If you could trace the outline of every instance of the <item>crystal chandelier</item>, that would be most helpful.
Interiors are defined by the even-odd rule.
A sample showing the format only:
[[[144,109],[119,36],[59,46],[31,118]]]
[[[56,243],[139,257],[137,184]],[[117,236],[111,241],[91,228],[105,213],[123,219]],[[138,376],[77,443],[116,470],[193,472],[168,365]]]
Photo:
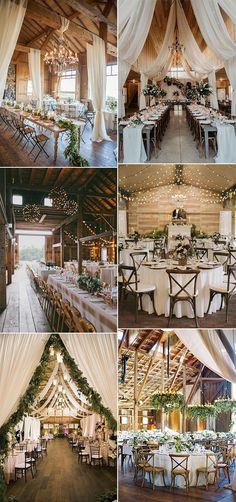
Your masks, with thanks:
[[[50,51],[45,53],[44,59],[45,63],[49,66],[49,70],[57,74],[61,73],[67,69],[72,67],[79,62],[79,58],[77,53],[73,52],[68,46],[67,42],[65,40],[63,34],[59,39],[57,48],[56,46]]]
[[[168,46],[168,48],[170,52],[173,56],[176,54],[183,54],[184,46],[184,45],[179,43],[178,38],[176,33],[176,38],[172,45]]]

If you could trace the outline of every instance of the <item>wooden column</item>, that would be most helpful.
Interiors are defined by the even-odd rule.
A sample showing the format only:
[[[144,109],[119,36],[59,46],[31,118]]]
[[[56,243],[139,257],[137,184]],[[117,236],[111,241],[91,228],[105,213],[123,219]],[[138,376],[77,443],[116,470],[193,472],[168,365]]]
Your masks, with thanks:
[[[5,309],[6,307],[6,259],[5,238],[5,224],[0,224],[0,311]]]
[[[60,267],[63,268],[64,268],[64,250],[65,252],[64,247],[64,229],[63,225],[60,229],[60,246],[61,244],[60,249]]]
[[[13,250],[12,241],[9,237],[8,239],[7,244],[7,255],[6,260],[7,278],[7,283],[8,285],[12,283],[12,258]]]
[[[134,363],[134,431],[137,431],[138,429],[138,407],[137,396],[137,392],[138,378],[137,380],[138,372],[138,353],[136,350],[135,354]]]
[[[164,392],[165,384],[164,378],[165,364],[165,359],[164,346],[164,342],[163,345],[163,358],[161,364],[161,391]],[[161,430],[164,431],[165,425],[165,414],[162,408],[161,415]]]
[[[77,200],[77,201],[79,205],[79,212],[77,222],[77,237],[78,241],[77,246],[77,253],[78,269],[78,273],[81,274],[82,272],[83,249],[83,247],[82,243],[79,239],[84,236],[83,235],[83,198],[79,196],[78,195]]]
[[[184,365],[183,370],[183,395],[186,401],[186,369]],[[185,409],[183,409],[182,414],[182,432],[185,433],[186,431],[186,414]]]

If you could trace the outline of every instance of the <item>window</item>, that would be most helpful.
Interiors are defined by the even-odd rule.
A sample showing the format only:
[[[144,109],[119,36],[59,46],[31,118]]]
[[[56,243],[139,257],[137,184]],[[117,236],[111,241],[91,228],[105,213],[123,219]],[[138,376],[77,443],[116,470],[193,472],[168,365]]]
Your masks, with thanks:
[[[44,206],[51,207],[52,207],[52,199],[48,198],[44,198]]]
[[[28,80],[27,89],[27,94],[28,96],[32,96],[32,81],[30,80]]]
[[[77,73],[76,70],[69,70],[61,73],[60,88],[60,96],[64,98],[70,98],[75,99],[76,81],[76,77]]]
[[[106,70],[107,79],[106,82],[106,97],[112,97],[116,99],[118,99],[118,68],[117,64],[112,64],[114,65],[107,65]]]
[[[23,205],[23,196],[21,195],[13,195],[12,200],[13,204],[16,205]]]
[[[190,76],[186,73],[185,69],[182,67],[173,66],[169,72],[167,74],[169,77],[178,79],[188,79],[189,81]]]

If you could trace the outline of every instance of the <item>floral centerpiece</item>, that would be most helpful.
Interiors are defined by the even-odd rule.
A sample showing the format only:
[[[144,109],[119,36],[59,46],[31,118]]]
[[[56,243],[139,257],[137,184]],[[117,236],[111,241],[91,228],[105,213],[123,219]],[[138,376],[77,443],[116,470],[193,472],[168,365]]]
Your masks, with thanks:
[[[163,409],[166,414],[174,409],[178,409],[182,410],[184,408],[185,404],[185,399],[182,393],[178,392],[170,392],[166,391],[168,392],[159,392],[153,395],[152,398],[152,404],[154,408],[159,409]]]
[[[180,236],[182,235],[177,235],[175,239],[175,240],[179,241],[173,252],[173,257],[177,259],[180,263],[185,264],[187,263],[187,258],[193,255],[193,247],[188,237]]]
[[[203,405],[197,404],[187,405],[187,416],[192,419],[198,419],[202,420],[206,419],[210,417],[214,417],[217,413],[216,407],[212,404],[207,404]]]
[[[142,91],[143,95],[145,96],[161,98],[165,97],[167,93],[166,92],[166,91],[156,84],[147,84]]]
[[[205,98],[209,96],[213,93],[213,89],[210,87],[208,83],[204,82],[199,82],[196,87],[198,95],[201,97]]]
[[[100,292],[102,290],[102,286],[100,281],[97,277],[93,277],[85,275],[81,275],[80,277],[79,275],[77,282],[80,288],[89,292],[93,294]]]
[[[113,97],[109,96],[108,96],[106,100],[106,104],[109,109],[113,111],[115,111],[117,108],[117,99]]]

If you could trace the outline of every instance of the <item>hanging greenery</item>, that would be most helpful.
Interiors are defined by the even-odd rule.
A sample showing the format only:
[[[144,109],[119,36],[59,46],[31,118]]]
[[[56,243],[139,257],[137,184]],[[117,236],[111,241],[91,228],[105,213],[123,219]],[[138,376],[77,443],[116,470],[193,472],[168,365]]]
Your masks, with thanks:
[[[101,396],[90,386],[75,362],[68,353],[61,339],[59,334],[51,334],[45,348],[38,365],[30,381],[27,389],[23,396],[20,399],[16,412],[12,414],[8,421],[0,428],[0,501],[5,502],[5,497],[4,492],[5,486],[3,470],[3,465],[9,449],[8,436],[9,431],[15,427],[23,416],[31,413],[33,404],[37,396],[39,387],[41,383],[45,378],[48,364],[50,360],[50,347],[52,347],[63,355],[63,360],[73,381],[76,385],[79,391],[83,393],[87,398],[92,410],[100,415],[105,417],[108,427],[113,430],[116,430],[117,424],[115,419],[112,414],[111,410],[107,408],[103,405]]]
[[[72,166],[81,167],[85,167],[89,166],[89,162],[81,155],[78,149],[78,129],[76,125],[73,121],[66,120],[64,119],[60,119],[57,123],[61,128],[65,128],[67,131],[67,135],[69,142],[69,143],[64,152],[65,158],[69,159],[70,163]]]
[[[187,416],[192,419],[198,419],[203,420],[208,418],[209,417],[214,417],[217,413],[216,407],[214,405],[210,404],[201,405],[199,404],[195,404],[191,405],[187,405]]]
[[[219,413],[231,411],[236,411],[236,400],[230,399],[219,399],[214,402],[214,405],[216,408],[217,413]]]
[[[171,412],[174,409],[183,409],[185,405],[185,399],[182,393],[178,392],[158,392],[152,396],[152,404],[154,408],[159,409],[163,409],[165,413]]]

